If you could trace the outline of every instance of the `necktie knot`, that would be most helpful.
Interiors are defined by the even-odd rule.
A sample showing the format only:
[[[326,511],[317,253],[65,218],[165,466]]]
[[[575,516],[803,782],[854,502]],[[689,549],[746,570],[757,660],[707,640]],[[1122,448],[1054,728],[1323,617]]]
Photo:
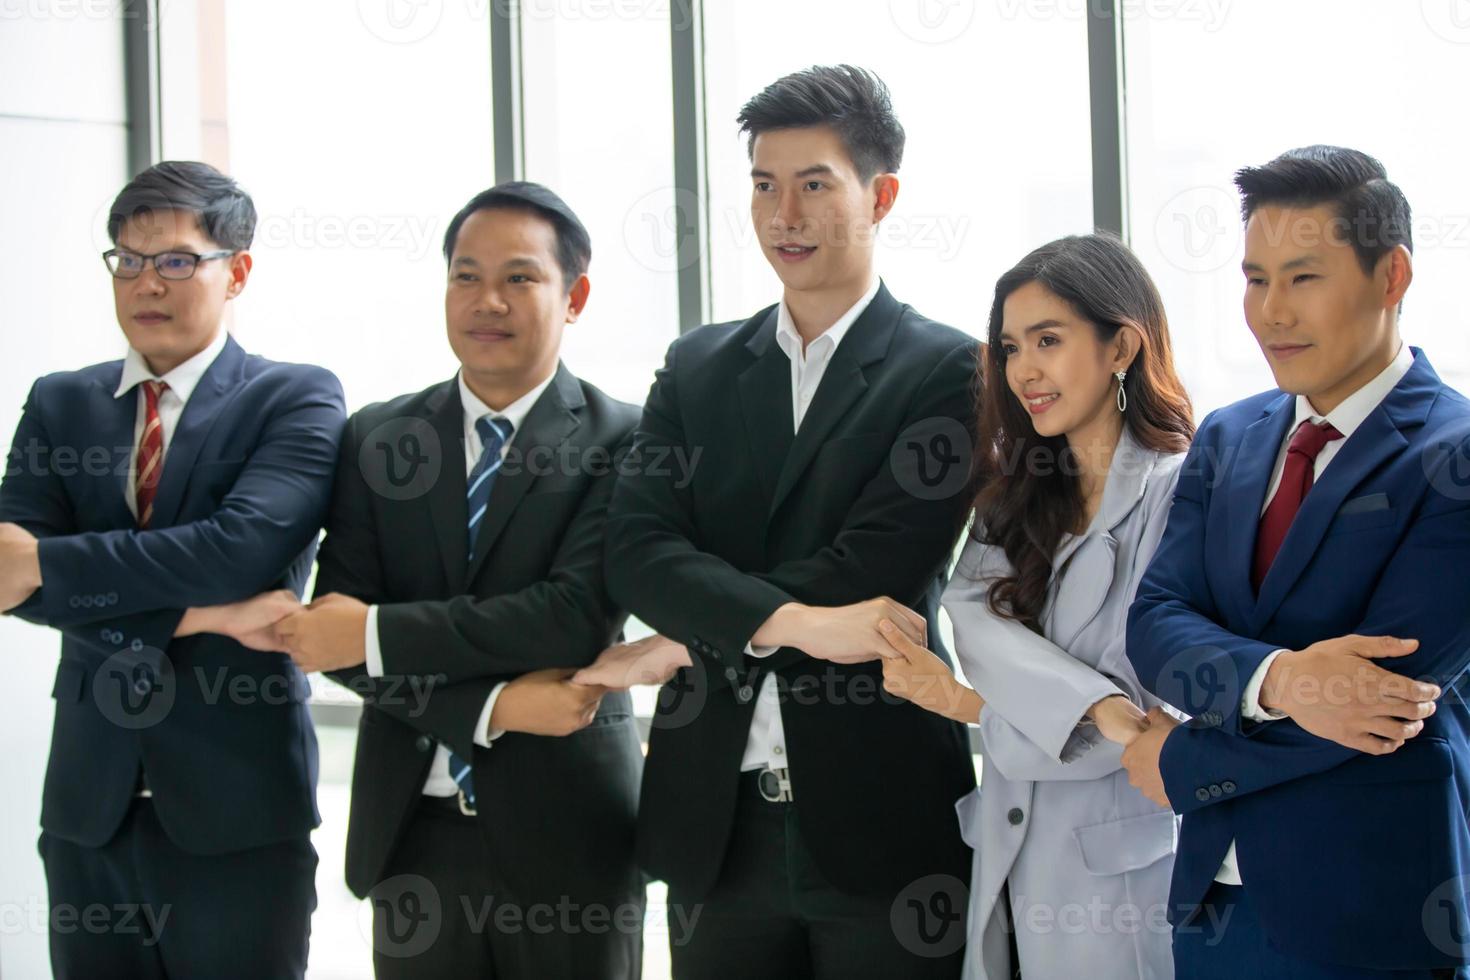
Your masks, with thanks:
[[[1318,425],[1306,420],[1298,427],[1289,444],[1288,452],[1302,455],[1310,462],[1314,462],[1318,456],[1328,443],[1344,438],[1342,434],[1329,423]]]
[[[145,393],[145,397],[150,407],[155,409],[163,392],[169,390],[169,386],[166,382],[159,380],[146,380],[142,382]]]
[[[481,454],[492,447],[498,451],[507,442],[514,430],[512,423],[506,418],[495,418],[489,415],[485,415],[476,420],[475,426],[484,447]]]

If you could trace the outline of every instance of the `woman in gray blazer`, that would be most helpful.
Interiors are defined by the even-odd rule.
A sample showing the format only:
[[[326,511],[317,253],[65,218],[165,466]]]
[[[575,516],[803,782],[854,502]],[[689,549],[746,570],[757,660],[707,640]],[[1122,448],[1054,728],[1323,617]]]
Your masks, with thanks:
[[[965,976],[987,980],[1074,978],[1172,978],[1170,931],[1165,918],[1177,819],[1132,788],[1120,761],[1123,746],[1148,725],[1146,710],[1161,703],[1143,691],[1124,652],[1128,606],[1163,530],[1179,465],[1193,432],[1191,405],[1173,370],[1167,323],[1157,289],[1135,256],[1116,238],[1093,235],[1059,240],[1035,251],[999,280],[990,319],[982,389],[975,524],[942,601],[954,627],[955,650],[974,689],[963,686],[938,657],[885,626],[897,656],[885,661],[885,688],[924,707],[979,726],[984,764],[982,786],[956,803],[964,837],[974,847]]]

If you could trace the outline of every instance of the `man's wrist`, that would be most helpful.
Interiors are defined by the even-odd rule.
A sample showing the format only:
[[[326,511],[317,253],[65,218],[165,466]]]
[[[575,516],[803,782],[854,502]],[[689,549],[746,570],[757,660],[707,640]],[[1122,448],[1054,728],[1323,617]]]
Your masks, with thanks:
[[[749,640],[751,646],[772,647],[800,647],[807,632],[811,608],[796,602],[790,602],[778,607]]]
[[[1288,695],[1290,674],[1292,665],[1299,652],[1286,650],[1275,657],[1268,669],[1261,686],[1257,700],[1260,706],[1267,711],[1290,715],[1290,707]]]

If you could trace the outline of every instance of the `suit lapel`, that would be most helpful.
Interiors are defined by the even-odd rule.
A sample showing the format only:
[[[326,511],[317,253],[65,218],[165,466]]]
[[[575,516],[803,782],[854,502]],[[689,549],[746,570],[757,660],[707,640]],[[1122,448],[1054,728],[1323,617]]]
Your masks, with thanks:
[[[1417,354],[1415,365],[1344,443],[1305,498],[1261,587],[1251,623],[1257,633],[1273,616],[1317,552],[1323,537],[1344,501],[1370,475],[1410,446],[1403,430],[1422,427],[1440,381],[1422,353]]]
[[[463,408],[456,379],[450,380],[429,398],[427,405],[429,423],[437,434],[443,461],[438,478],[424,496],[435,532],[437,547],[451,595],[464,592],[467,573],[468,545]]]
[[[245,353],[232,337],[227,339],[224,348],[208,368],[186,403],[164,458],[163,469],[154,502],[152,527],[168,527],[174,525],[178,517],[184,493],[205,439],[218,417],[221,409],[242,380]]]
[[[738,385],[745,428],[755,470],[769,504],[774,501],[782,467],[789,453],[794,437],[791,388],[791,362],[774,338],[778,313],[774,307],[764,314],[764,321],[746,346],[756,359],[739,374]]]
[[[132,467],[138,407],[138,395],[136,387],[119,399],[114,395],[121,378],[120,363],[117,372],[94,388],[92,405],[86,417],[97,420],[98,429],[94,433],[98,444],[107,451],[110,466],[103,479],[102,497],[106,508],[106,527],[125,529],[136,528],[136,520],[127,506],[128,483],[133,479]]]
[[[868,384],[863,368],[885,358],[903,308],[882,284],[871,302],[854,323],[833,354],[800,428],[796,433],[777,480],[771,507],[773,513],[780,506],[807,468],[830,432],[841,422],[867,389]],[[790,401],[790,383],[788,374],[786,400]]]
[[[532,450],[538,447],[550,448],[555,459],[555,451],[580,424],[576,411],[585,404],[579,381],[560,363],[554,379],[528,413],[519,433],[513,436],[505,467],[496,475],[485,515],[478,533],[475,558],[468,571],[466,583],[473,582],[519,503],[539,475],[528,464]],[[534,469],[541,469],[545,464],[538,463]]]
[[[1258,524],[1277,456],[1288,429],[1295,416],[1295,398],[1284,394],[1268,406],[1259,419],[1247,428],[1234,459],[1217,461],[1217,474],[1222,470],[1233,475],[1229,481],[1226,507],[1230,532],[1226,544],[1226,574],[1237,623],[1247,621],[1257,601],[1251,578]]]

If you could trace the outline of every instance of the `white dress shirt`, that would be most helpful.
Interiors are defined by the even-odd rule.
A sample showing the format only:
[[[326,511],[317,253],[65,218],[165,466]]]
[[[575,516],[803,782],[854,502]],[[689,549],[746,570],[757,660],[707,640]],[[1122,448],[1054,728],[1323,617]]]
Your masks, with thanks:
[[[778,311],[776,341],[791,363],[792,416],[795,430],[799,429],[835,351],[853,324],[876,296],[880,281],[875,277],[864,296],[825,331],[804,347],[787,304],[782,299]],[[769,768],[779,769],[788,767],[786,746],[775,675],[768,673],[762,680],[741,765],[741,771]],[[770,656],[778,647],[752,648],[748,643],[745,653],[757,657]]]
[[[501,458],[505,458],[511,444],[519,434],[526,416],[554,378],[554,372],[534,388],[501,411],[491,409],[469,389],[461,372],[458,378],[459,391],[463,409],[463,423],[466,476],[473,470],[483,452],[483,444],[475,424],[482,417],[508,420],[513,427],[512,435],[501,448]],[[457,794],[459,788],[450,774],[449,749],[441,743],[437,749],[422,790],[426,796],[449,797]],[[366,658],[365,667],[370,677],[383,677],[382,655],[377,624],[377,605],[368,610],[365,641]],[[490,731],[489,724],[494,705],[507,682],[501,682],[495,686],[487,698],[476,726],[474,740],[477,745],[488,748],[504,731]]]
[[[1295,417],[1280,448],[1261,513],[1264,514],[1280,485],[1292,436],[1305,420],[1317,425],[1330,423],[1344,438],[1328,442],[1316,458],[1314,466],[1314,485],[1346,442],[1411,369],[1414,358],[1408,346],[1403,343],[1391,364],[1372,380],[1348,397],[1326,417],[1317,413],[1306,396],[1297,396]],[[1284,714],[1263,708],[1259,701],[1260,691],[1271,665],[1286,650],[1277,650],[1268,656],[1252,675],[1243,693],[1242,714],[1246,719],[1257,722],[1266,722],[1285,718]],[[1241,885],[1235,845],[1233,840],[1214,880],[1228,885]]]
[[[142,382],[152,380],[164,381],[169,387],[159,395],[158,408],[164,455],[162,464],[167,467],[167,453],[180,418],[193,391],[227,344],[228,332],[221,327],[207,347],[162,376],[155,375],[140,352],[130,347],[125,357],[120,381],[114,397],[120,399],[136,388],[136,417],[133,441],[132,461],[125,489],[127,506],[136,519],[136,467],[137,445],[146,424],[147,404]]]

